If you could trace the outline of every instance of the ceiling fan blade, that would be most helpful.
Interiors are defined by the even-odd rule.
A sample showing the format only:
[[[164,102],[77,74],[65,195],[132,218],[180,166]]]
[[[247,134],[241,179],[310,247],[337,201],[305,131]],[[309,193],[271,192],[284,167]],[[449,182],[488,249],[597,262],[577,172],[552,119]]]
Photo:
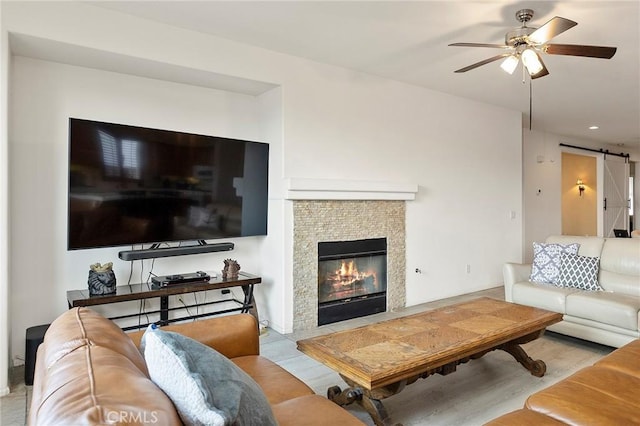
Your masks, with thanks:
[[[617,47],[596,46],[561,44],[549,44],[544,47],[544,51],[549,54],[564,55],[589,57],[596,58],[609,59],[614,56],[617,50]]]
[[[477,43],[454,43],[447,45],[449,46],[470,47],[478,47],[497,48],[509,49],[512,47],[510,46],[497,44]]]
[[[510,53],[504,53],[484,60],[473,64],[463,68],[456,70],[455,73],[463,73],[489,63],[493,62],[505,57],[510,56]]]
[[[529,40],[536,44],[542,44],[547,42],[556,36],[577,25],[576,22],[568,19],[556,16],[529,35]]]
[[[543,77],[549,74],[549,72],[540,55],[536,52],[536,54],[538,57],[538,59],[543,68],[537,73],[533,75],[531,75],[531,80],[536,79],[542,77]]]

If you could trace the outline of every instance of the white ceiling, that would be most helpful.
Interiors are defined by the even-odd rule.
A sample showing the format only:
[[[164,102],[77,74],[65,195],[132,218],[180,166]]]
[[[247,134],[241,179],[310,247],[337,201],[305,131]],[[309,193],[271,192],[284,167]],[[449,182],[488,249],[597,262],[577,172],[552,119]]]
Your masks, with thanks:
[[[447,47],[452,42],[503,43],[506,31],[519,26],[514,13],[521,8],[534,9],[535,15],[529,26],[540,26],[556,15],[576,21],[578,25],[553,39],[555,43],[615,46],[619,49],[611,60],[552,55],[544,55],[544,61],[551,75],[533,81],[533,129],[573,137],[615,144],[631,147],[640,147],[640,1],[595,1],[451,1],[314,1],[144,1],[90,2],[98,6],[268,49],[364,72],[523,112],[527,124],[529,115],[529,83],[523,83],[522,72],[509,75],[499,69],[500,60],[465,73],[455,74],[454,70],[500,53],[494,49],[482,48]],[[588,130],[591,125],[601,126],[599,130]]]

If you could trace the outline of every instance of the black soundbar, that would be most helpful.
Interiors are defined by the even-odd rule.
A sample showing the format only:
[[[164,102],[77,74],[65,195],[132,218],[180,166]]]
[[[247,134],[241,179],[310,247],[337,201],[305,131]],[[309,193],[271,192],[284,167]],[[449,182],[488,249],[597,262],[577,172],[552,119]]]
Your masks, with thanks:
[[[154,258],[177,256],[216,252],[234,250],[234,244],[226,242],[227,243],[221,243],[198,245],[174,247],[153,248],[136,250],[122,251],[118,254],[119,258],[126,261],[130,261]]]

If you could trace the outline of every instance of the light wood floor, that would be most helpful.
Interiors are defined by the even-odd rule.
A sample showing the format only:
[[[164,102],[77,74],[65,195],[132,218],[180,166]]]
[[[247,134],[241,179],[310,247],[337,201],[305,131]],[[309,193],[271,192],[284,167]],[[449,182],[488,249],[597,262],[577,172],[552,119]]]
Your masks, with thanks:
[[[542,378],[536,378],[523,368],[509,355],[500,351],[489,353],[482,358],[459,366],[457,371],[447,376],[431,376],[408,386],[400,393],[384,400],[384,404],[393,421],[407,426],[418,425],[479,425],[502,414],[521,407],[528,395],[546,387],[593,363],[613,350],[612,348],[548,332],[540,339],[525,345],[525,349],[532,358],[544,360],[547,365],[547,374]],[[334,385],[345,386],[339,376],[333,371],[296,350],[296,340],[328,333],[436,308],[482,296],[503,298],[503,287],[498,288],[406,308],[399,312],[379,314],[320,327],[312,331],[282,335],[268,328],[261,336],[261,353],[301,379],[321,395],[325,395],[327,388]],[[0,399],[0,425],[22,425],[25,421],[31,387],[25,386],[23,380],[23,369],[18,368],[11,374],[14,378],[11,394]],[[347,409],[369,425],[374,424],[365,412],[356,405],[350,405]]]

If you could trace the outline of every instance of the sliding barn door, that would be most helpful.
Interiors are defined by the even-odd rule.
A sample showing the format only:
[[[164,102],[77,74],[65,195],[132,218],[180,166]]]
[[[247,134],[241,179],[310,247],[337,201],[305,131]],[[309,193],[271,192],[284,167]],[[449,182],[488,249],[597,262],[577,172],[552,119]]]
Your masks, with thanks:
[[[605,155],[604,164],[604,174],[603,205],[604,209],[603,222],[604,237],[614,237],[614,229],[621,229],[628,230],[629,226],[629,196],[628,192],[629,178],[629,164],[625,158]]]

